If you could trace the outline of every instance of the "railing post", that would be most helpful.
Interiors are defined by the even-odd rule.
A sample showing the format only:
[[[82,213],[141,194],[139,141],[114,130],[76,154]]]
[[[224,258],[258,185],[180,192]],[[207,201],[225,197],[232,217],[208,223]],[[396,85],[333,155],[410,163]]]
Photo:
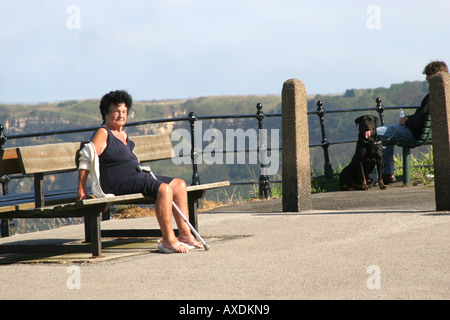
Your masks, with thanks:
[[[0,231],[0,237],[6,237],[11,236],[15,234],[15,224],[13,219],[3,219],[1,220]],[[3,158],[3,152],[5,142],[6,144],[7,138],[4,134],[4,127],[1,123],[0,126],[0,166]],[[0,182],[2,185],[2,191],[3,195],[7,195],[8,193],[8,184],[10,180],[10,178],[8,175],[4,175],[0,177]]]
[[[266,164],[267,142],[262,140],[263,137],[266,137],[266,135],[262,134],[263,125],[263,121],[266,116],[262,110],[263,107],[261,103],[257,103],[256,108],[257,108],[256,117],[258,121],[258,136],[259,144],[258,153],[260,156],[260,165],[261,171],[259,179],[259,193],[260,199],[267,199],[271,197],[271,190],[270,183],[268,175],[263,174],[265,171]]]
[[[326,137],[324,118],[325,113],[326,113],[324,109],[323,108],[323,102],[319,100],[317,103],[318,108],[317,109],[317,114],[319,117],[322,137],[321,146],[323,148],[324,156],[324,172],[325,176],[327,179],[331,178],[333,174],[333,170],[329,159],[328,146],[329,148],[329,142]]]
[[[0,166],[3,158],[3,154],[4,144],[6,143],[7,139],[7,138],[4,134],[4,127],[1,123],[0,126]],[[10,180],[9,176],[7,175],[5,175],[0,177],[0,182],[2,185],[2,189],[3,195],[9,194],[8,193],[8,183]]]
[[[384,126],[384,118],[383,120],[384,113],[383,115],[384,110],[384,106],[381,105],[381,101],[382,101],[378,96],[376,99],[376,110],[379,114],[380,120],[380,125],[383,126]]]
[[[284,82],[282,90],[282,191],[282,204],[283,212],[298,212],[312,210],[311,189],[311,169],[309,143],[309,132],[307,108],[307,96],[304,83],[297,79],[290,79]]]
[[[200,183],[200,179],[198,173],[197,163],[197,159],[199,155],[197,151],[195,149],[195,123],[198,119],[193,111],[189,113],[189,118],[191,133],[191,156],[193,173],[192,178],[191,185],[199,185]]]

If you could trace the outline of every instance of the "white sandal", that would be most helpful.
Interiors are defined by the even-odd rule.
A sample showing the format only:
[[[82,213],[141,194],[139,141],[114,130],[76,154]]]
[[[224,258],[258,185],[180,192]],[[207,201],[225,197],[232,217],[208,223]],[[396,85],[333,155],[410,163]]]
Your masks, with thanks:
[[[166,254],[177,253],[181,253],[183,252],[179,252],[173,249],[171,249],[164,247],[161,241],[158,241],[158,246],[157,244],[158,250],[158,252],[164,253]],[[179,242],[182,245],[189,249],[185,243]]]

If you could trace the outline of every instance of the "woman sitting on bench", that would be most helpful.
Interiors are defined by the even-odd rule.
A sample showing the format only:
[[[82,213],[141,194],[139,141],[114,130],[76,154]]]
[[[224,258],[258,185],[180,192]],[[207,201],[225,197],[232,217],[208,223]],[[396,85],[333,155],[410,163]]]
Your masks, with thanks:
[[[108,194],[119,195],[141,193],[146,196],[150,196],[156,199],[155,207],[157,219],[160,226],[163,238],[158,245],[158,251],[166,253],[185,253],[192,248],[203,248],[202,244],[198,242],[192,234],[190,228],[176,211],[173,214],[179,230],[179,235],[177,239],[173,230],[171,221],[173,200],[183,213],[188,211],[186,184],[182,179],[159,176],[154,179],[148,173],[138,170],[139,162],[133,151],[134,145],[133,141],[129,140],[127,135],[123,128],[127,120],[127,116],[132,104],[132,97],[125,91],[112,91],[102,97],[99,108],[103,119],[103,124],[93,135],[89,144],[81,152],[79,171],[79,181],[77,199],[79,200],[87,198],[87,192],[86,185],[88,174],[100,176],[100,186],[97,186],[97,192],[104,196]],[[98,156],[98,173],[96,165],[92,165]]]

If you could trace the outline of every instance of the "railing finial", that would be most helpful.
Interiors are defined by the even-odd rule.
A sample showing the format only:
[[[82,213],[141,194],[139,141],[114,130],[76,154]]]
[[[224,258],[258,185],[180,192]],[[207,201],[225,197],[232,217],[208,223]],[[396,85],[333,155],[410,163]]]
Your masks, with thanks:
[[[375,99],[376,103],[376,110],[379,114],[381,127],[382,126],[384,126],[384,122],[383,115],[384,117],[383,111],[384,113],[384,107],[381,103],[382,99],[378,97]]]

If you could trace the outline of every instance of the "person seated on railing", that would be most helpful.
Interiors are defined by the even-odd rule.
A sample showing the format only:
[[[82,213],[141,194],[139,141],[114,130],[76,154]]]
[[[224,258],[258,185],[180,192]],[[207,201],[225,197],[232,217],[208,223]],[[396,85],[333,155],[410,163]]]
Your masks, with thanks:
[[[429,93],[423,99],[419,108],[417,108],[414,114],[399,119],[399,124],[387,125],[377,128],[377,133],[382,141],[413,142],[420,136],[423,128],[426,116],[430,114]],[[395,182],[394,172],[395,168],[394,161],[394,144],[390,144],[385,146],[383,158],[383,167],[382,172],[383,182],[386,184]],[[441,71],[449,72],[446,63],[442,61],[432,61],[425,67],[423,72],[426,76],[427,82],[431,76]],[[375,182],[376,179],[376,174],[374,171],[370,176]]]
[[[134,142],[129,139],[123,128],[127,120],[128,112],[132,105],[132,97],[125,91],[119,90],[110,92],[102,97],[99,108],[103,119],[103,124],[93,135],[90,142],[80,153],[79,177],[77,197],[78,201],[88,197],[86,186],[87,178],[90,173],[91,178],[97,179],[100,173],[99,184],[93,184],[93,192],[98,196],[119,195],[139,193],[156,198],[155,208],[157,219],[161,229],[163,238],[157,247],[159,251],[167,253],[187,253],[189,248],[200,248],[204,246],[193,237],[189,227],[177,212],[173,213],[179,232],[178,238],[176,237],[172,227],[172,200],[176,203],[182,212],[188,212],[186,183],[182,179],[158,176],[156,180],[147,173],[136,169],[140,164],[135,153],[133,152]]]

